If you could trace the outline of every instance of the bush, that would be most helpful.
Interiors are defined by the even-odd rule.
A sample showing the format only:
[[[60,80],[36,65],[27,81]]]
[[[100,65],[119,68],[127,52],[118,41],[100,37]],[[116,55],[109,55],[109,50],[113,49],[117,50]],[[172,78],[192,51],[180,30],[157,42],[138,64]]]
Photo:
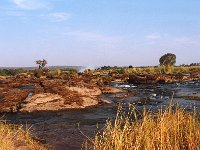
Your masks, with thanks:
[[[33,70],[33,73],[35,77],[39,78],[46,77],[49,70],[44,68],[45,69],[37,69]]]
[[[17,69],[0,69],[0,76],[14,76],[21,73],[25,73],[29,71],[27,70],[25,70],[21,68]]]
[[[47,74],[47,78],[56,78],[61,77],[62,73],[63,72],[59,69],[55,69],[57,70],[50,70]]]

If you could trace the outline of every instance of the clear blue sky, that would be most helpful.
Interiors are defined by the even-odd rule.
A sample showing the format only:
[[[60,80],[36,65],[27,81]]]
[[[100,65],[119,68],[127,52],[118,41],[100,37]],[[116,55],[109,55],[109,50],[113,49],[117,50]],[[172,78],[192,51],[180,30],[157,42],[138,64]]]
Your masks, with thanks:
[[[45,58],[49,61],[48,65],[83,65],[87,66],[114,65],[131,65],[135,66],[148,65],[157,65],[160,56],[168,52],[177,54],[177,64],[187,64],[200,61],[200,0],[108,0],[0,0],[0,66],[35,66],[34,60]]]

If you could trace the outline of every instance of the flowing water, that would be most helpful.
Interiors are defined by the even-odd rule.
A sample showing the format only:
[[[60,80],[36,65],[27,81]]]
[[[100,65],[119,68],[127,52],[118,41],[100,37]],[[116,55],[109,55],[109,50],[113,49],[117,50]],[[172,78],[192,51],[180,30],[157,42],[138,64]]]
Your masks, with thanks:
[[[82,110],[70,110],[58,112],[48,112],[28,113],[24,114],[20,113],[14,114],[4,114],[3,118],[13,123],[20,123],[24,125],[28,125],[33,134],[42,140],[43,142],[54,146],[54,149],[61,150],[76,149],[80,149],[85,138],[86,139],[85,135],[92,138],[97,130],[97,124],[100,129],[108,118],[115,118],[119,102],[122,102],[124,109],[128,108],[128,104],[134,104],[138,110],[142,110],[144,107],[151,110],[156,111],[161,105],[166,107],[169,103],[173,94],[173,102],[184,108],[189,111],[196,109],[196,111],[200,111],[200,101],[181,98],[177,98],[181,95],[189,95],[200,96],[200,81],[190,82],[173,84],[157,85],[138,85],[138,86],[122,84],[113,84],[112,86],[125,89],[129,92],[128,93],[110,94],[103,95],[102,98],[112,103],[108,104],[104,104],[100,106],[89,108]]]

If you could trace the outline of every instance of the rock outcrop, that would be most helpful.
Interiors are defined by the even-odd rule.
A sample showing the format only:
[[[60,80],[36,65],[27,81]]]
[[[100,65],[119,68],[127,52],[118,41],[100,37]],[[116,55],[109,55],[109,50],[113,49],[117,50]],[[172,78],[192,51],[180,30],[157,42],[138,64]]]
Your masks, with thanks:
[[[22,108],[18,110],[21,112],[27,112],[44,111],[55,111],[68,109],[77,108],[84,108],[88,106],[98,105],[98,100],[89,97],[81,99],[82,103],[82,105],[79,105],[79,104],[75,102],[69,103],[67,99],[63,98],[61,95],[49,93],[44,93],[42,94],[38,94],[31,96],[33,97],[28,98],[23,102],[22,107]]]
[[[145,74],[135,74],[129,75],[128,83],[133,84],[155,84],[159,83],[163,84],[168,83],[173,83],[182,82],[193,81],[200,80],[200,71],[199,73],[191,74],[157,74],[153,75]]]
[[[101,86],[94,82],[93,83],[89,82],[85,82],[84,80],[74,80],[72,83],[67,80],[61,79],[41,79],[29,77],[20,78],[16,77],[6,77],[8,78],[2,77],[0,79],[0,112],[23,112],[46,111],[55,111],[67,109],[80,109],[88,107],[97,105],[105,102],[98,97],[103,93],[114,93],[122,91],[115,88]]]

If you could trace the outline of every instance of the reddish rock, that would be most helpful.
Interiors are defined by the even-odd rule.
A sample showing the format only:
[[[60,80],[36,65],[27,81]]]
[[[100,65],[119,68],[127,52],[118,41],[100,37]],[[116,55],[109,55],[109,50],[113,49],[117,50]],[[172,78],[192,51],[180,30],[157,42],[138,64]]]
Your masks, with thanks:
[[[29,93],[27,90],[11,89],[7,91],[6,91],[2,93],[1,93],[3,98],[2,99],[0,102],[0,112],[17,112],[20,107],[21,107],[21,102],[22,104],[23,100],[25,100]]]
[[[99,97],[102,93],[100,86],[93,81],[91,82],[77,79],[75,79],[72,81],[61,79],[55,78],[57,79],[51,79],[43,78],[43,79],[27,77],[23,76],[23,78],[19,77],[14,77],[0,78],[0,112],[15,112],[19,111],[23,112],[44,111],[53,111],[67,109],[72,109],[83,108],[97,105],[103,102]],[[110,90],[107,86],[107,91],[118,92],[120,90],[110,88]]]
[[[103,93],[119,93],[124,92],[124,90],[117,88],[105,86],[101,87],[102,94]]]

